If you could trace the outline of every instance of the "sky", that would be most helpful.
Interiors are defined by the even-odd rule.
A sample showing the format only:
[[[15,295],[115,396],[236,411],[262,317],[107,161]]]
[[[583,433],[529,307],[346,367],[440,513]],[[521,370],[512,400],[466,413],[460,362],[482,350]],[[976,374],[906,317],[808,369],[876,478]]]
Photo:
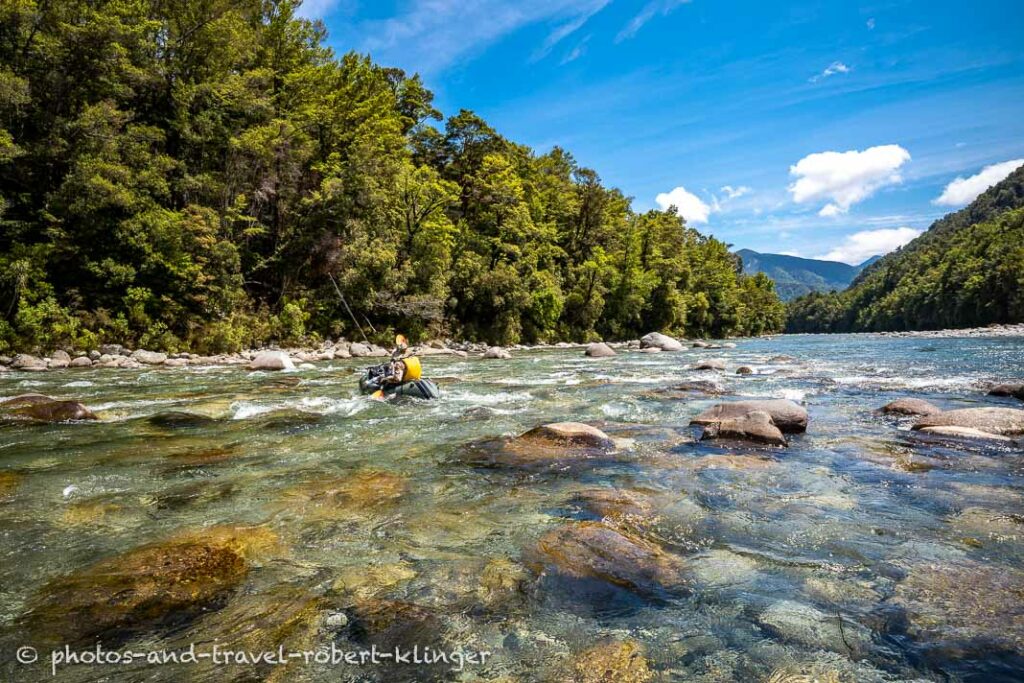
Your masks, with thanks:
[[[471,108],[507,137],[543,152],[558,144],[632,199],[636,211],[675,206],[691,226],[740,248],[857,263],[909,241],[940,216],[962,206],[1024,162],[1024,0],[841,2],[765,2],[758,0],[307,0],[299,13],[325,22],[331,46],[340,54],[351,50],[370,54],[377,62],[421,74],[446,116]]]

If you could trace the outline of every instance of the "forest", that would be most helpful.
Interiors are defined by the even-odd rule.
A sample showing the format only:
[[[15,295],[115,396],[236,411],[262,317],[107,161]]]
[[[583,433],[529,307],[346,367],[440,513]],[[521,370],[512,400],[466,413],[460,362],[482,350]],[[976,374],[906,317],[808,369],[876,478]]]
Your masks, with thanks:
[[[93,347],[104,341],[171,351],[226,352],[270,343],[291,344],[373,330],[381,340],[399,329],[416,340],[441,335],[500,344],[633,338],[653,330],[696,336],[756,335],[781,330],[785,314],[769,277],[745,275],[728,245],[690,229],[674,210],[634,212],[629,199],[559,147],[542,153],[507,139],[470,110],[443,119],[421,79],[354,53],[338,56],[327,46],[324,25],[295,17],[296,3],[281,0],[11,0],[0,7],[0,351]]]
[[[842,292],[812,293],[791,302],[788,308],[787,332],[855,332],[950,329],[983,326],[995,323],[1024,322],[1024,166],[979,196],[972,204],[937,221],[923,234],[905,246],[869,266]]]

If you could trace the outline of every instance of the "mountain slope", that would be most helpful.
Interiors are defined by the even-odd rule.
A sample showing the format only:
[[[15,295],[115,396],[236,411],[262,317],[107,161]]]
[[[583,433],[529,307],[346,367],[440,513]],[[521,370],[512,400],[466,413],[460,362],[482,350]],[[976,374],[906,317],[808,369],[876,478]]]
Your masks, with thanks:
[[[787,330],[794,332],[824,332],[934,329],[979,326],[994,323],[1018,322],[1024,320],[1024,166],[981,195],[967,207],[935,222],[927,231],[904,247],[880,259],[858,275],[848,290],[838,294],[811,293],[790,303]]]
[[[809,259],[779,254],[761,253],[742,248],[735,253],[742,258],[744,273],[751,275],[762,271],[776,282],[776,290],[782,300],[787,301],[814,291],[826,292],[834,290],[843,290],[849,285],[865,266],[874,263],[879,257],[873,257],[861,265],[855,266],[840,262]]]

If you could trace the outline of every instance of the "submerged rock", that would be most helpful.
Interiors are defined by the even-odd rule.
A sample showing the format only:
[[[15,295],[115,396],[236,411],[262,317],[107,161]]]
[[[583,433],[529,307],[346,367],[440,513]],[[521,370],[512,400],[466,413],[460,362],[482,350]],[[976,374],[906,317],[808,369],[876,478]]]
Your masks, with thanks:
[[[481,572],[476,596],[484,607],[493,610],[505,609],[525,601],[526,586],[534,577],[525,566],[506,558],[497,558],[489,561]]]
[[[587,346],[585,353],[586,357],[600,358],[616,356],[616,352],[611,347],[601,341],[600,343],[593,343]]]
[[[552,564],[562,573],[570,577],[597,579],[640,593],[658,593],[662,591],[680,591],[685,589],[684,564],[678,557],[669,554],[653,543],[598,522],[577,522],[566,524],[544,535],[538,543],[538,553],[543,562]]]
[[[14,472],[5,471],[0,473],[0,502],[12,497],[11,496],[20,484],[22,476]]]
[[[476,465],[533,469],[560,469],[593,460],[614,457],[617,442],[600,430],[587,424],[566,422],[542,425],[517,437],[482,440],[468,445],[464,452],[466,460]]]
[[[711,395],[721,395],[729,393],[725,388],[712,381],[706,380],[698,380],[683,383],[670,387],[672,391],[691,393],[701,393]]]
[[[376,597],[397,585],[415,579],[417,574],[411,563],[404,562],[387,563],[368,566],[357,566],[347,567],[341,570],[333,585],[334,590],[349,596],[353,596],[362,599]]]
[[[80,402],[68,400],[60,400],[41,394],[25,394],[3,401],[0,405],[0,416],[10,419],[22,419],[31,421],[52,423],[59,422],[89,420],[98,420],[97,416]]]
[[[724,360],[718,359],[710,359],[699,362],[694,368],[699,371],[724,371],[726,368],[726,364]]]
[[[581,492],[578,497],[579,501],[592,512],[604,519],[616,523],[624,523],[631,526],[644,521],[650,521],[654,515],[655,505],[651,496],[646,493],[615,488],[602,488]]]
[[[640,339],[641,348],[654,347],[661,349],[663,351],[678,351],[682,349],[682,345],[678,340],[663,334],[656,332],[651,332]]]
[[[871,645],[870,632],[864,627],[848,618],[844,618],[839,613],[829,614],[809,605],[791,600],[781,600],[774,603],[758,616],[758,622],[774,635],[812,647],[860,656],[867,652]]]
[[[1000,649],[1019,651],[1024,647],[1024,572],[1011,567],[977,563],[959,563],[950,565],[921,565],[912,567],[906,578],[897,585],[892,601],[904,609],[908,623],[908,635],[926,645],[968,650],[981,655]]]
[[[782,433],[774,423],[771,416],[767,413],[762,411],[754,411],[738,417],[710,423],[705,426],[701,440],[731,440],[750,441],[775,446],[787,446],[786,441]]]
[[[214,608],[225,595],[241,584],[249,569],[245,560],[229,548],[210,543],[196,542],[176,542],[145,546],[99,562],[69,575],[49,582],[42,588],[29,616],[33,632],[46,639],[61,643],[71,643],[93,638],[118,641],[145,631],[187,621],[205,610]]]
[[[773,422],[782,432],[791,433],[800,433],[806,431],[808,420],[808,413],[805,409],[792,401],[785,399],[770,399],[766,400],[748,400],[717,404],[691,420],[691,424],[702,425],[708,425],[730,419],[739,418],[756,411],[764,412],[769,414]]]
[[[295,370],[294,363],[286,352],[280,351],[262,351],[255,356],[249,364],[249,370],[255,370],[275,371],[286,370]]]
[[[916,416],[926,416],[941,413],[941,409],[927,401],[915,398],[901,398],[887,404],[881,408],[881,412],[888,414],[892,414]]]
[[[408,485],[406,478],[389,472],[377,470],[360,470],[348,476],[317,480],[288,489],[281,506],[288,510],[296,510],[305,517],[329,519],[378,511],[382,508],[393,506],[407,493]]]
[[[646,683],[652,680],[654,675],[649,666],[641,645],[632,640],[613,640],[597,644],[576,655],[571,662],[570,670],[564,675],[558,676],[558,680],[564,680],[570,683]]]
[[[750,375],[754,374],[754,370],[748,366],[742,366],[736,369],[736,375]]]
[[[1002,436],[1024,435],[1024,410],[1009,408],[985,407],[962,409],[947,411],[925,417],[914,424],[912,429],[920,430],[930,427],[964,427]]]
[[[1013,397],[1024,401],[1024,382],[1015,382],[1013,383],[1006,383],[997,385],[993,387],[988,391],[988,395],[1006,397]]]
[[[158,413],[147,418],[147,422],[154,426],[166,429],[194,429],[216,424],[218,420],[207,415],[182,411],[167,411]]]

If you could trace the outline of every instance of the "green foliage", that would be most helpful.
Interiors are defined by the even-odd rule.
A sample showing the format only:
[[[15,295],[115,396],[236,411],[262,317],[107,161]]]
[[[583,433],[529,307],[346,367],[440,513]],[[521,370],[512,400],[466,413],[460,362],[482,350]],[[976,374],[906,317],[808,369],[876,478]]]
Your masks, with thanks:
[[[437,127],[433,96],[418,78],[352,53],[337,57],[326,46],[323,25],[294,17],[295,3],[230,0],[166,3],[153,0],[22,0],[0,4],[0,347],[89,347],[105,341],[173,350],[226,352],[271,341],[289,344],[355,333],[355,324],[334,288],[333,277],[359,323],[422,337],[446,333],[495,343],[634,337],[654,329],[701,335],[757,334],[779,329],[778,303],[769,281],[742,276],[726,245],[691,230],[671,211],[634,214],[626,198],[558,147],[543,155],[505,139],[473,112],[462,111]]]
[[[847,291],[825,294],[815,293],[794,300],[788,307],[787,332],[839,332],[957,328],[1024,321],[1024,167],[983,194],[969,206],[938,221],[918,239],[867,268]]]

